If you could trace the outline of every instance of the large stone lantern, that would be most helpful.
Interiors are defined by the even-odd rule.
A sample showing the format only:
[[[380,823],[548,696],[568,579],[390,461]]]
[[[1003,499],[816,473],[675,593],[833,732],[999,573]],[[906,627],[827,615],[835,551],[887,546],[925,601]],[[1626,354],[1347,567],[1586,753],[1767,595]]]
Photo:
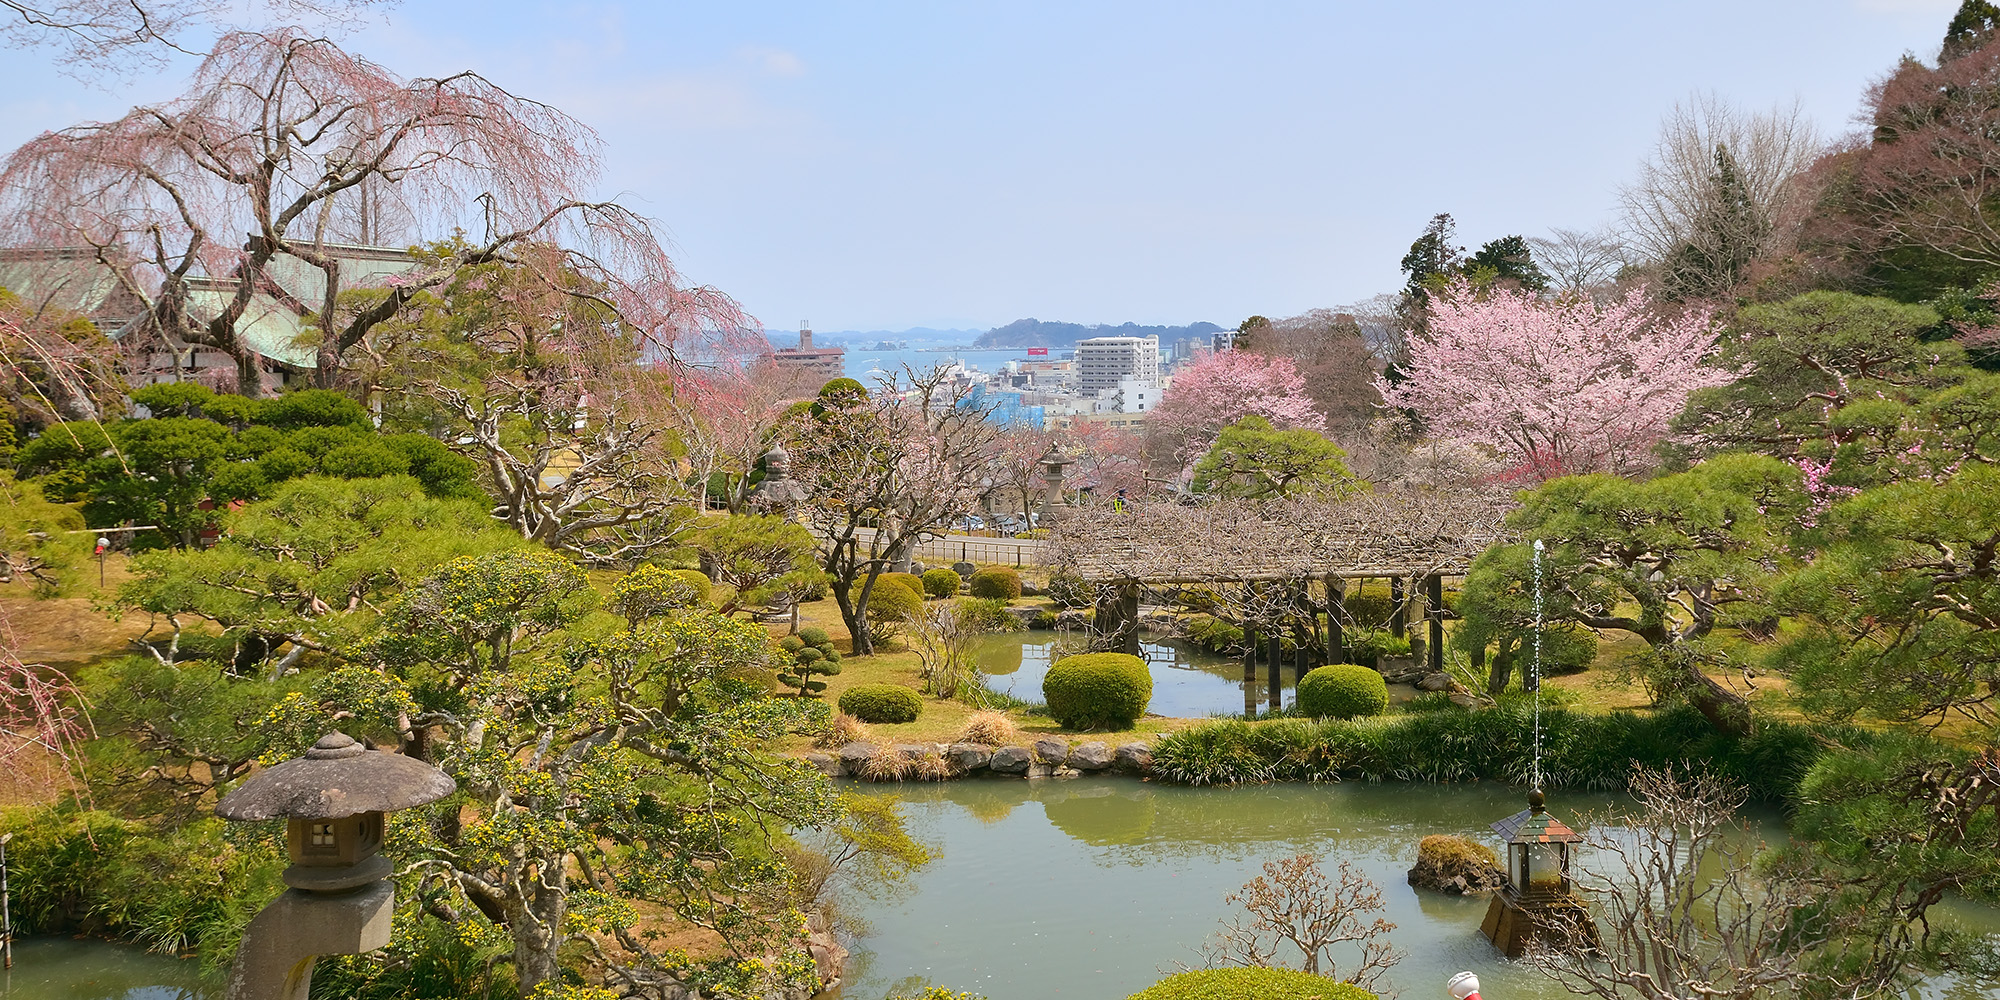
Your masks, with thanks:
[[[803,486],[790,477],[790,455],[781,445],[775,444],[761,457],[766,476],[747,494],[746,500],[752,507],[787,514],[805,502],[807,495]]]
[[[216,804],[217,815],[236,822],[285,818],[287,849],[292,863],[282,875],[290,889],[260,912],[247,927],[228,979],[227,1000],[307,1000],[313,963],[319,955],[357,954],[383,947],[389,942],[394,896],[390,862],[380,855],[386,813],[435,801],[455,791],[456,784],[446,773],[413,758],[369,749],[337,731],[321,738],[305,755],[259,771]]]
[[[1062,506],[1062,486],[1066,470],[1075,460],[1063,454],[1055,444],[1051,443],[1047,451],[1037,460],[1045,486],[1044,495],[1038,507],[1038,521],[1047,522],[1052,520],[1057,509]],[[1051,527],[1049,523],[1041,523],[1041,527]]]
[[[1546,795],[1537,787],[1528,796],[1529,808],[1491,825],[1501,838],[1506,854],[1506,884],[1495,892],[1481,931],[1510,957],[1519,957],[1533,939],[1562,943],[1574,931],[1594,937],[1595,928],[1574,889],[1571,872],[1574,846],[1584,839],[1546,810]]]

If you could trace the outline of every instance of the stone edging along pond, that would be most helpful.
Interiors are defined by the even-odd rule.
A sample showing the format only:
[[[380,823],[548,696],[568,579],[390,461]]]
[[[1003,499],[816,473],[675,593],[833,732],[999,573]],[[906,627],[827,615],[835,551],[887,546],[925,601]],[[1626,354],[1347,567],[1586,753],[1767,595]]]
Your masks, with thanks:
[[[1152,773],[1151,747],[1145,742],[1132,742],[1113,747],[1102,741],[1088,741],[1072,747],[1066,739],[1044,736],[1028,746],[989,746],[975,743],[878,745],[864,742],[852,742],[833,752],[810,752],[801,756],[830,777],[847,777],[873,781],[942,780],[987,775],[1033,778],[1059,778],[1110,772],[1142,776]]]

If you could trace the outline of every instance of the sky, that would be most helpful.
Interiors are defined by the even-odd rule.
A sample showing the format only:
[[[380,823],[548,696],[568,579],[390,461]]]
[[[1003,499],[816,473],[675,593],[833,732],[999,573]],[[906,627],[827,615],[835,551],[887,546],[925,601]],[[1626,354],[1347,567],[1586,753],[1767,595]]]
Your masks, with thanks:
[[[1087,323],[1223,323],[1348,303],[1401,286],[1398,261],[1433,213],[1452,212],[1463,243],[1617,222],[1617,188],[1634,176],[1674,103],[1708,91],[1749,109],[1797,101],[1828,135],[1851,133],[1862,92],[1906,54],[1932,59],[1957,0],[1677,0],[1673,3],[1553,2],[1009,2],[632,3],[407,0],[346,37],[347,47],[409,77],[475,70],[518,94],[553,104],[598,130],[606,150],[601,190],[659,222],[689,280],[723,289],[772,329],[988,328],[1024,317]],[[0,150],[38,134],[176,95],[191,64],[93,87],[56,72],[50,51],[0,49]]]

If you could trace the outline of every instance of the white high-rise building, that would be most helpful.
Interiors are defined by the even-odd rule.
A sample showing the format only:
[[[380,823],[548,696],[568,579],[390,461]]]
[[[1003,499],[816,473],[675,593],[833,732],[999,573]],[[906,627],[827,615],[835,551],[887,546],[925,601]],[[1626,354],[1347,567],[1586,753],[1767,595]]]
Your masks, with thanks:
[[[1077,376],[1076,390],[1080,395],[1089,396],[1118,389],[1122,380],[1132,379],[1157,385],[1160,375],[1160,350],[1157,336],[1143,337],[1099,337],[1082,340],[1077,343],[1074,357]]]

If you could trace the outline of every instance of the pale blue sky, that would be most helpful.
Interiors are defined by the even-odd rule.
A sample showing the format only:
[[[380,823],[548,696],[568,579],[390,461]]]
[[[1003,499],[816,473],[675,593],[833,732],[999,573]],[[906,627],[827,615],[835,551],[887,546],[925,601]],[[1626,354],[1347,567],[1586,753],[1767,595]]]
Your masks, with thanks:
[[[1825,132],[1849,132],[1862,91],[1907,52],[1931,58],[1957,0],[1428,3],[674,3],[410,2],[349,39],[350,47],[408,76],[474,69],[519,93],[558,105],[599,130],[607,145],[606,189],[666,225],[687,274],[731,293],[771,328],[987,327],[1025,316],[1081,322],[1224,323],[1348,302],[1398,286],[1397,260],[1433,212],[1453,212],[1465,242],[1606,222],[1668,108],[1699,89],[1754,107],[1798,99]],[[47,52],[0,50],[0,146],[178,92],[185,69],[99,91],[52,72]]]

